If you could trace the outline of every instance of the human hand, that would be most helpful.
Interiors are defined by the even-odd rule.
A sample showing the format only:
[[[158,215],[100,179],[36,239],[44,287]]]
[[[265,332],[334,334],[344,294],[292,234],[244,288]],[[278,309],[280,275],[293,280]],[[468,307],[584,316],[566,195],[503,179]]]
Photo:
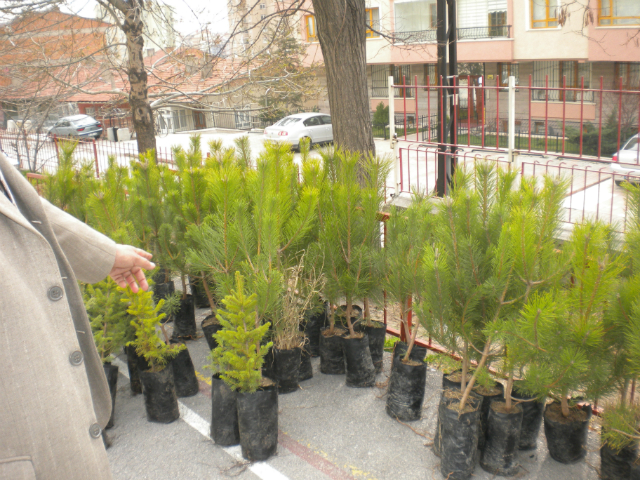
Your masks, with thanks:
[[[129,285],[134,293],[139,292],[138,284],[143,290],[147,291],[149,287],[143,270],[152,270],[156,265],[150,261],[152,254],[132,246],[118,244],[116,247],[116,254],[114,264],[109,275],[120,287],[125,288]]]

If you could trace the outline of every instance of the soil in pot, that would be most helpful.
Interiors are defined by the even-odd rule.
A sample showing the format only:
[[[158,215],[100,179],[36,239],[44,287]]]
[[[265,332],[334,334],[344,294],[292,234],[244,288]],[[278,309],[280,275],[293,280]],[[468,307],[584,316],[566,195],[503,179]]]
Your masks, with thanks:
[[[301,349],[301,357],[299,374],[298,379],[299,383],[301,381],[307,380],[313,377],[313,370],[311,360],[311,354],[307,351],[306,346]]]
[[[467,480],[473,473],[477,459],[477,448],[479,432],[480,402],[476,397],[469,397],[463,411],[459,411],[461,392],[446,389],[443,396],[448,396],[452,400],[447,404],[443,405],[439,412],[439,417],[441,428],[441,439],[440,443],[441,457],[441,472],[444,478],[451,480]]]
[[[461,389],[462,370],[457,370],[448,374],[443,374],[442,383],[443,388],[454,389]],[[468,372],[466,378],[465,386],[470,381],[472,377],[472,373]]]
[[[199,383],[196,375],[195,370],[188,348],[181,350],[178,354],[172,361],[175,390],[178,397],[188,397],[196,395],[199,390]],[[173,341],[171,343],[173,344],[178,343]]]
[[[201,326],[203,333],[208,345],[210,350],[215,349],[218,345],[217,340],[212,336],[217,332],[222,329],[222,325],[216,319],[215,315],[210,314],[202,321]]]
[[[315,357],[320,356],[320,331],[327,325],[327,319],[326,308],[321,311],[313,314],[305,314],[305,321],[301,324],[301,328],[304,332],[309,341],[306,347],[311,356]]]
[[[198,308],[210,308],[209,300],[206,294],[206,292],[202,284],[202,279],[193,279],[189,276],[189,281],[191,293],[194,297],[195,306]]]
[[[632,468],[634,462],[638,457],[638,443],[626,447],[619,451],[614,450],[605,443],[601,446],[600,453],[601,460],[600,477],[604,480],[630,479]]]
[[[547,405],[544,414],[544,427],[545,435],[550,456],[558,462],[567,464],[576,462],[585,457],[587,452],[586,448],[587,444],[588,428],[592,412],[591,407],[587,405],[580,409],[571,407],[569,416],[565,418],[562,415],[560,403],[555,402]]]
[[[218,374],[212,375],[212,417],[210,434],[213,441],[218,445],[225,446],[238,445],[240,442],[237,407],[237,393],[231,389],[225,382],[221,380]]]
[[[406,364],[402,361],[402,357],[398,356],[393,361],[387,394],[386,413],[393,418],[396,418],[402,421],[413,421],[421,419],[423,401],[425,392],[426,376],[427,372],[425,363],[421,361],[414,361],[410,359]]]
[[[343,339],[344,330],[335,328],[333,335],[327,336],[330,329],[326,328],[321,331],[320,338],[320,371],[324,374],[345,374],[345,365]]]
[[[301,359],[301,349],[297,348],[282,350],[274,348],[275,368],[275,378],[277,385],[279,394],[284,394],[293,392],[299,389],[298,383]]]
[[[376,374],[382,372],[383,368],[384,343],[386,336],[386,327],[382,322],[372,321],[370,326],[359,322],[357,326],[358,331],[366,334],[369,339],[369,348],[372,361],[374,365]]]
[[[149,421],[161,423],[170,423],[180,418],[177,397],[173,377],[173,370],[170,363],[161,372],[140,371],[140,378],[142,382],[146,413]]]
[[[103,364],[104,370],[107,380],[112,401],[112,410],[110,418],[105,428],[106,429],[112,428],[114,424],[115,408],[115,404],[117,389],[117,384],[119,367],[114,366],[110,363]]]
[[[537,440],[542,422],[544,410],[544,402],[536,401],[532,401],[534,397],[529,396],[521,392],[514,386],[511,397],[517,400],[524,400],[519,404],[523,412],[522,425],[520,434],[519,447],[520,450],[529,450],[537,448]]]
[[[186,298],[180,300],[180,307],[174,317],[174,323],[173,338],[180,340],[188,340],[195,339],[197,335],[196,328],[194,299],[192,295],[187,295]]]
[[[487,433],[485,446],[480,463],[482,468],[487,472],[502,476],[514,476],[520,468],[517,458],[518,445],[523,415],[523,411],[520,405],[513,405],[510,412],[506,409],[505,401],[491,401],[487,422]]]
[[[363,336],[354,338],[346,337],[343,339],[344,343],[344,352],[346,363],[346,385],[350,387],[359,388],[371,387],[375,385],[375,368],[372,361],[369,346],[369,340],[367,334],[359,334]]]
[[[249,461],[264,461],[276,453],[278,437],[278,394],[276,385],[260,388],[256,392],[248,393],[238,392],[237,397],[237,406],[240,440],[242,456]]]
[[[504,388],[502,384],[495,382],[493,386],[486,388],[479,385],[473,388],[474,393],[480,396],[482,402],[481,406],[480,425],[481,430],[479,435],[478,444],[478,449],[483,450],[486,442],[487,428],[487,421],[491,403],[496,400],[504,399]]]
[[[139,372],[138,368],[139,358],[136,352],[135,347],[131,345],[132,346],[125,346],[124,348],[127,358],[127,363],[129,375],[130,383],[130,388],[133,395],[142,394],[142,385],[140,381]]]
[[[427,354],[427,349],[414,344],[414,345],[410,354],[410,359],[416,361],[424,362],[424,360]],[[393,359],[399,356],[401,357],[405,355],[408,348],[408,344],[402,341],[397,341],[394,346],[393,355]]]

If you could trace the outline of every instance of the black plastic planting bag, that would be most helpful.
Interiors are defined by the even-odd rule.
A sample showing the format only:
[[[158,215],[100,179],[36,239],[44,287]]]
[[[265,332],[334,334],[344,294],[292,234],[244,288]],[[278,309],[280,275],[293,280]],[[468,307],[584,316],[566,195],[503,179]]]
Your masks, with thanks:
[[[311,356],[307,350],[305,346],[301,351],[301,355],[299,371],[298,382],[302,381],[307,380],[313,377],[313,370],[311,360]]]
[[[216,322],[205,325],[205,323],[211,320],[215,315],[208,315],[201,323],[201,327],[206,340],[210,350],[214,350],[218,345],[218,341],[212,336],[217,332],[222,329],[222,325]]]
[[[381,372],[383,368],[383,363],[384,345],[386,334],[386,327],[382,322],[372,321],[373,326],[368,326],[360,323],[357,330],[366,334],[369,339],[369,346],[372,362],[373,362],[376,374]]]
[[[161,299],[165,299],[170,296],[175,292],[175,286],[173,281],[169,281],[165,283],[157,282],[153,287],[154,299],[157,304]],[[173,320],[173,315],[167,315],[160,323],[167,323]],[[164,273],[158,276],[164,279]]]
[[[438,409],[436,428],[434,434],[434,440],[432,448],[434,454],[439,457],[441,456],[441,446],[442,430],[440,422],[440,418],[442,414],[441,409],[449,403],[451,402],[451,398],[445,396],[445,390],[441,394]]]
[[[627,479],[631,477],[632,466],[638,455],[638,443],[624,448],[618,452],[612,449],[606,443],[601,446],[600,453],[601,460],[600,477],[604,480],[610,480]]]
[[[558,462],[567,464],[576,462],[585,457],[587,452],[586,448],[587,444],[588,430],[589,423],[592,413],[591,406],[587,405],[582,407],[582,419],[578,420],[570,421],[562,419],[560,422],[556,419],[560,417],[560,405],[555,402],[546,406],[544,414],[544,430],[550,456]]]
[[[495,400],[504,399],[504,389],[503,385],[496,382],[491,392],[487,391],[482,387],[478,386],[474,387],[473,392],[480,396],[482,400],[480,421],[481,425],[480,426],[481,430],[479,434],[478,449],[483,450],[486,442],[487,422],[491,403]]]
[[[511,395],[513,399],[525,400],[519,404],[523,412],[522,425],[520,434],[519,447],[520,450],[529,450],[537,448],[537,440],[542,422],[544,410],[544,402],[536,401],[532,400],[535,398],[524,394],[520,392],[514,387]]]
[[[264,461],[276,453],[278,436],[278,395],[276,386],[270,386],[251,393],[238,393],[237,398],[238,417],[241,449],[243,457],[251,461]]]
[[[112,402],[112,410],[110,418],[105,428],[107,429],[113,427],[114,423],[115,405],[116,396],[117,390],[117,384],[119,368],[110,364],[111,363],[106,363],[103,365],[108,384]]]
[[[375,385],[375,368],[372,361],[369,346],[368,336],[366,334],[359,338],[344,338],[344,352],[347,366],[346,385],[350,387],[360,388],[371,387]]]
[[[210,434],[213,441],[217,444],[223,446],[227,446],[236,445],[240,443],[237,407],[237,393],[231,389],[227,384],[220,379],[219,375],[216,374],[212,376],[212,417]]]
[[[176,339],[196,339],[196,333],[195,310],[194,299],[192,295],[187,295],[185,299],[180,299],[180,307],[174,317],[174,326],[173,337]]]
[[[202,279],[192,279],[190,276],[189,278],[191,293],[194,297],[195,306],[198,308],[206,308],[210,307],[209,299],[206,294],[206,292],[202,283]]]
[[[298,382],[301,358],[301,349],[297,348],[282,350],[274,348],[275,368],[275,377],[278,387],[278,393],[283,394],[290,393],[298,390],[299,386]]]
[[[386,413],[393,418],[396,418],[402,421],[409,421],[420,420],[422,413],[422,407],[425,393],[426,375],[426,364],[423,362],[414,362],[418,365],[404,364],[401,357],[396,357],[393,361],[387,394]]]
[[[523,412],[520,405],[514,405],[508,414],[504,409],[505,403],[500,401],[493,401],[490,406],[487,421],[487,431],[485,447],[480,462],[483,469],[496,475],[505,476],[511,476],[516,474],[520,468],[517,459],[520,431],[522,422]]]
[[[262,376],[270,379],[275,380],[275,361],[274,356],[273,347],[270,347],[264,357],[262,368]]]
[[[177,398],[174,384],[172,367],[170,363],[160,372],[140,371],[140,378],[142,383],[147,417],[149,421],[161,423],[170,423],[180,418]]]
[[[410,358],[411,360],[423,362],[427,354],[427,349],[414,344],[414,345],[410,354]],[[394,344],[393,359],[399,356],[403,357],[406,353],[408,346],[404,341],[399,341]]]
[[[345,362],[343,348],[343,337],[339,335],[327,336],[326,337],[322,330],[320,336],[320,355],[321,359],[320,368],[321,373],[326,374],[345,374]]]
[[[327,316],[326,309],[326,304],[324,310],[313,314],[306,314],[304,322],[301,326],[306,336],[309,340],[307,348],[312,357],[316,357],[320,355],[320,332],[326,325]]]
[[[640,480],[640,458],[639,458],[631,465],[630,470],[630,480]]]
[[[188,397],[196,395],[199,390],[199,383],[196,375],[194,366],[188,349],[184,348],[172,361],[172,364],[176,393],[178,397]]]
[[[472,475],[476,465],[479,430],[480,402],[474,397],[469,396],[464,412],[459,413],[459,400],[456,399],[439,409],[441,429],[441,472],[444,478],[451,480],[466,480]]]
[[[133,395],[142,394],[142,386],[140,380],[138,366],[138,356],[136,350],[134,346],[125,346],[124,349],[127,356],[127,365],[129,374],[130,384],[130,388]]]

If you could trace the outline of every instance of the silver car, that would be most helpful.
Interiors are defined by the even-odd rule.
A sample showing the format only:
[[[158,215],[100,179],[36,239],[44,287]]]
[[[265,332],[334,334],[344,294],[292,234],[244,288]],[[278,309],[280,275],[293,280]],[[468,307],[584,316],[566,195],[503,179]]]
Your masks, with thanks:
[[[91,116],[81,114],[72,116],[64,117],[58,120],[48,133],[48,137],[67,137],[90,138],[98,139],[102,135],[103,129],[102,124]]]
[[[614,154],[612,158],[611,169],[614,174],[614,182],[618,185],[625,181],[640,183],[640,140],[638,134],[629,139],[619,151]]]
[[[270,140],[279,141],[283,141],[291,143],[293,148],[299,148],[301,138],[309,138],[311,145],[325,143],[333,141],[333,134],[331,121],[331,117],[327,114],[315,113],[300,113],[283,118],[272,126],[268,127],[264,130],[264,138]]]

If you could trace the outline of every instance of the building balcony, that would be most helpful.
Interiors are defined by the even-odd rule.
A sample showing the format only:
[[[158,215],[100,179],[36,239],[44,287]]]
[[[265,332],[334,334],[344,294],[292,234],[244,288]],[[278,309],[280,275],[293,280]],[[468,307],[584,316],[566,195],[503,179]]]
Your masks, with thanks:
[[[502,38],[510,38],[511,25],[504,25],[500,26],[473,27],[465,28],[457,28],[457,40],[492,40]],[[427,30],[415,31],[395,32],[393,35],[394,43],[413,44],[437,42],[437,29],[429,29]]]

